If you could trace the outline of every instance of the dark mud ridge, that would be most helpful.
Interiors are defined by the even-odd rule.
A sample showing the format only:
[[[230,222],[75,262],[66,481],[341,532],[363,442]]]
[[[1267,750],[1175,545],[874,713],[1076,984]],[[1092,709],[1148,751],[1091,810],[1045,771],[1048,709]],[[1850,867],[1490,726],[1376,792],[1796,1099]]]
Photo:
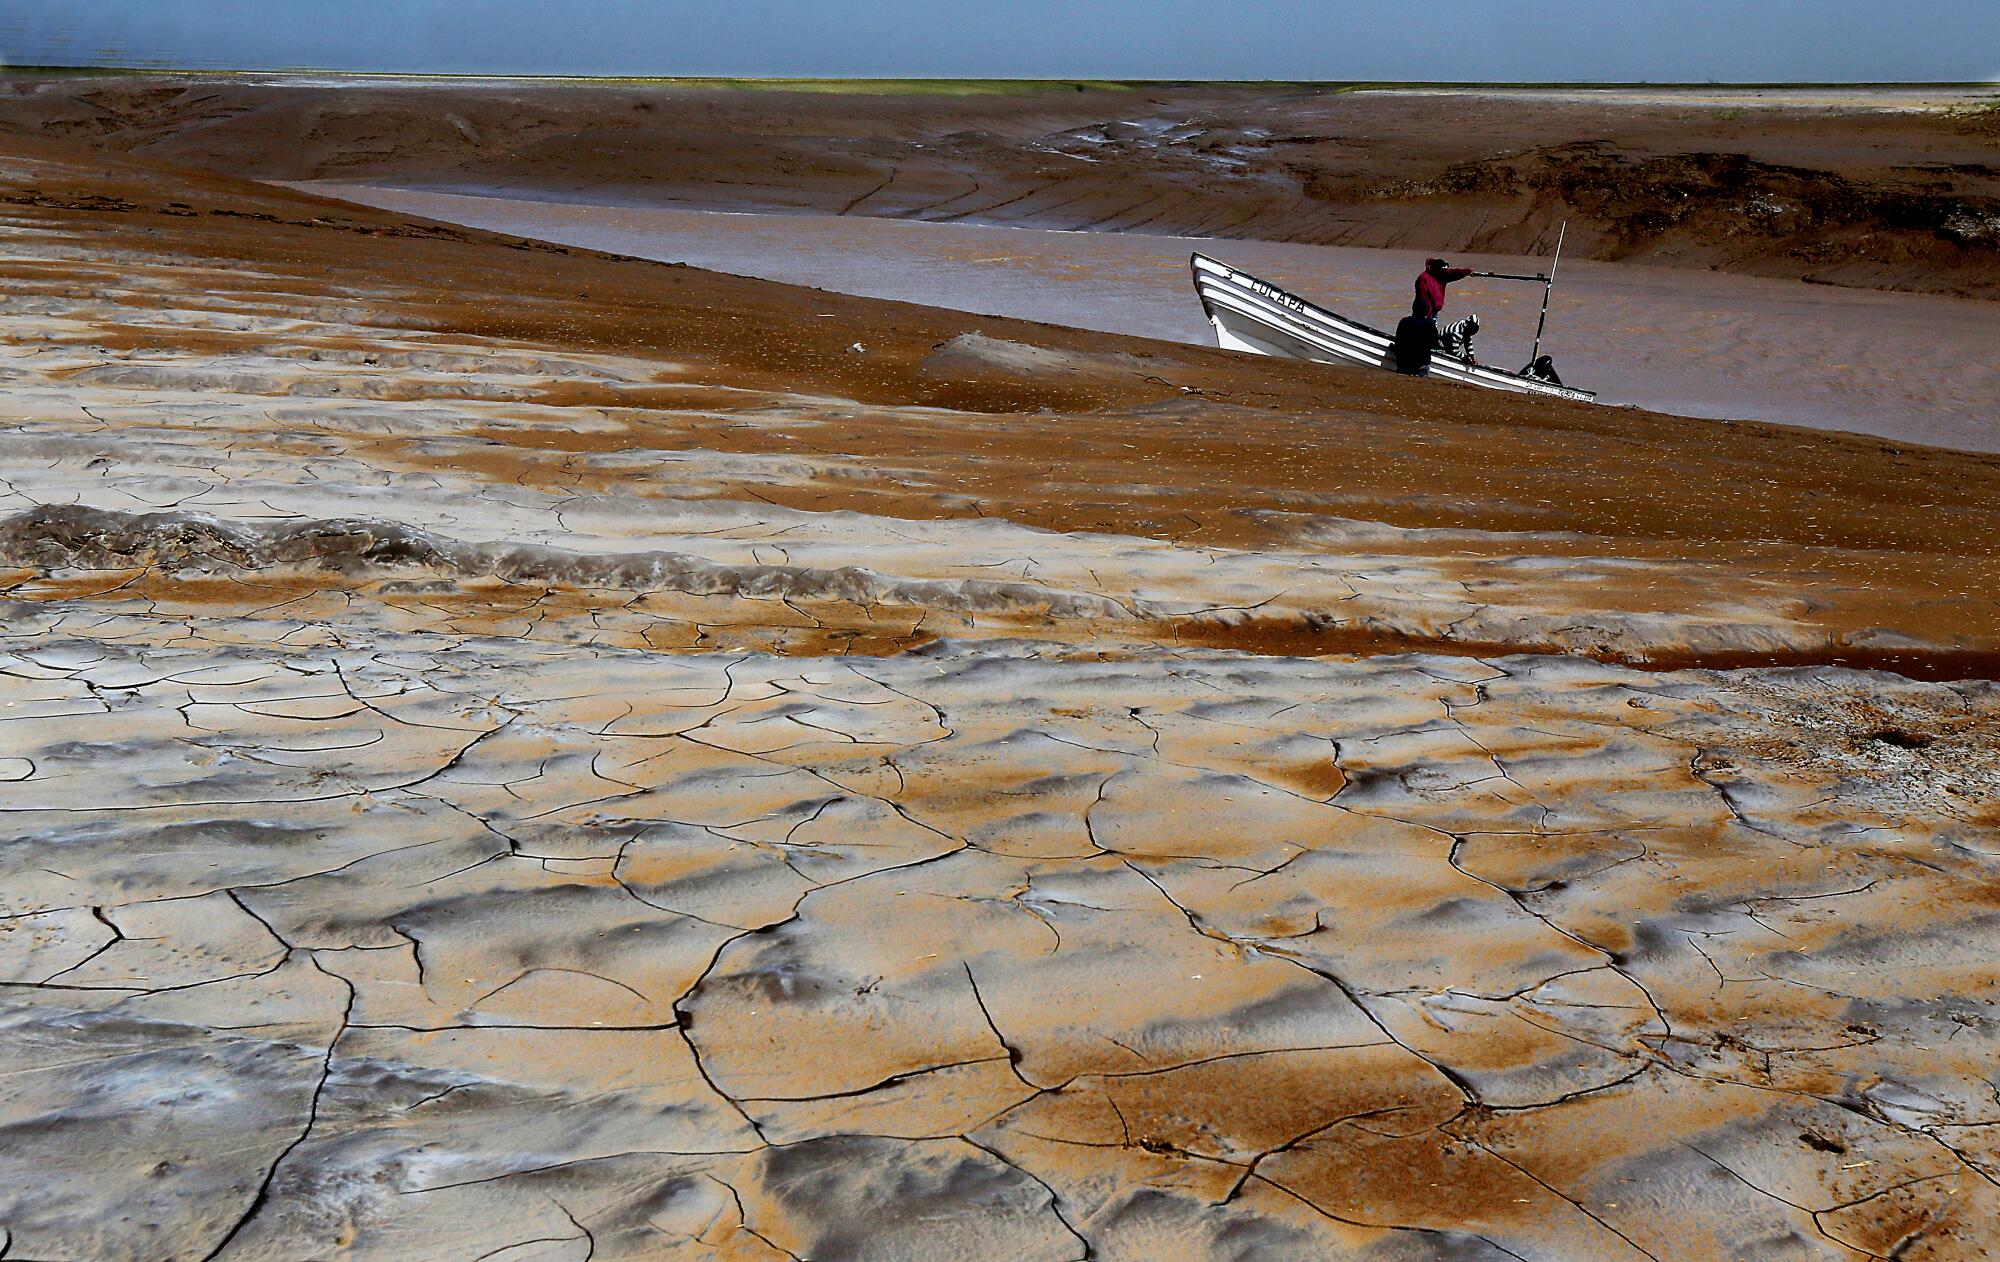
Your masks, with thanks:
[[[203,515],[173,512],[133,514],[75,506],[46,506],[0,520],[0,561],[43,570],[143,568],[165,572],[208,572],[299,567],[358,577],[413,570],[453,579],[681,592],[692,595],[922,606],[964,612],[1032,612],[1055,618],[1128,618],[1128,610],[1107,598],[1058,591],[1035,584],[986,580],[925,581],[890,577],[857,567],[825,568],[778,565],[729,565],[674,551],[592,554],[527,544],[476,544],[450,540],[397,523],[351,519],[294,522],[262,529],[231,525]]]

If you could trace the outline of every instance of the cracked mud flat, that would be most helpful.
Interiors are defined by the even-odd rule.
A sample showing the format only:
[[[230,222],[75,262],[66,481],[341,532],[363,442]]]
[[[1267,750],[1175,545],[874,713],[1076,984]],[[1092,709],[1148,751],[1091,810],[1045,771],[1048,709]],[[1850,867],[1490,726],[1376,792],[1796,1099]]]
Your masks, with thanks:
[[[540,249],[331,203],[20,142],[7,167],[0,454],[0,1255],[9,1258],[1983,1258],[2000,1219],[2000,706],[1992,560],[2000,464],[1839,435],[1527,404]]]

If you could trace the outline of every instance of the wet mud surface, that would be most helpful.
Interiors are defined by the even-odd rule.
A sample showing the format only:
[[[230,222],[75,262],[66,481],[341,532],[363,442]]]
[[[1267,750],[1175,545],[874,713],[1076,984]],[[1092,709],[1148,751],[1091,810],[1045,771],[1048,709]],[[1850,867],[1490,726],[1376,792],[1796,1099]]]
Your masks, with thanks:
[[[2000,1212],[1996,899],[2000,886],[2000,612],[1992,603],[2000,471],[1993,458],[1836,434],[1526,401],[790,288],[518,241],[37,141],[8,141],[0,251],[0,1023],[0,1252],[10,1259],[584,1258],[1981,1258]]]

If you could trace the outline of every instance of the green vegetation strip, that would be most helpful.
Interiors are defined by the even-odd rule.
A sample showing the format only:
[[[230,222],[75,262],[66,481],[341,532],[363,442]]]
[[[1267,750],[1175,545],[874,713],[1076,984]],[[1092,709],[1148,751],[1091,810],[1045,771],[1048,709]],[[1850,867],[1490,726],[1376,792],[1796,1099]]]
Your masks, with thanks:
[[[1006,96],[1054,92],[1121,91],[1167,88],[1263,88],[1339,93],[1405,90],[1538,90],[1555,91],[1648,89],[1666,91],[1905,90],[2000,91],[2000,82],[1707,82],[1583,81],[1561,82],[1221,80],[1160,80],[953,78],[740,77],[532,75],[358,71],[302,66],[254,70],[155,66],[0,65],[0,77],[146,75],[203,78],[304,74],[383,82],[422,81],[630,85],[705,90],[741,90],[866,95]]]

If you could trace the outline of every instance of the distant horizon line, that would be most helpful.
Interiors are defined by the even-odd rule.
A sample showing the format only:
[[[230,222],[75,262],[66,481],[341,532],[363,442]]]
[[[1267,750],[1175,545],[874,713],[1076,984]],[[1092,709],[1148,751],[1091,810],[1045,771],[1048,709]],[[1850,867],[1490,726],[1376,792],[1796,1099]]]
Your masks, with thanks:
[[[2000,88],[2000,77],[1976,80],[1880,79],[1865,80],[1624,79],[1586,80],[1303,79],[1282,77],[1230,79],[1190,77],[1130,78],[1112,76],[753,74],[597,74],[565,72],[366,70],[321,65],[290,65],[259,67],[189,66],[76,62],[10,63],[0,59],[0,74],[41,72],[182,75],[333,74],[364,78],[403,79],[529,80],[647,83],[815,83],[838,84],[895,83],[1144,86],[1269,85],[1355,89],[1398,87],[1472,88],[1485,87],[1544,88],[1611,88],[1628,87],[1774,89],[1785,88]]]

